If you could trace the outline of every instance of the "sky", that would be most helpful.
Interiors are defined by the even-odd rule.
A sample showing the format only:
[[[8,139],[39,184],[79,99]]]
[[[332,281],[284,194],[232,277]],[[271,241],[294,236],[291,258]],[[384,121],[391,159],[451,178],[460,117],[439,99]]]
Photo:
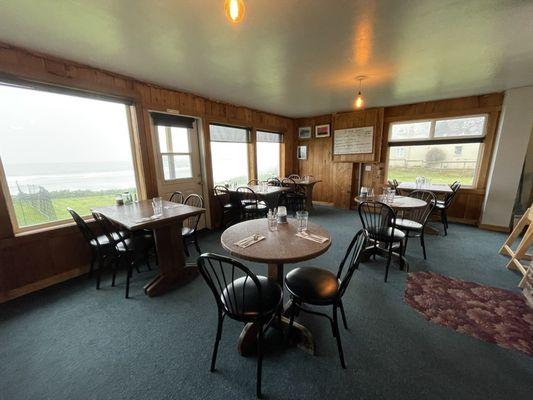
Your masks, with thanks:
[[[80,163],[110,161],[131,161],[132,157],[126,110],[126,105],[118,103],[8,86],[0,84],[0,156],[7,170],[10,164],[33,163]]]

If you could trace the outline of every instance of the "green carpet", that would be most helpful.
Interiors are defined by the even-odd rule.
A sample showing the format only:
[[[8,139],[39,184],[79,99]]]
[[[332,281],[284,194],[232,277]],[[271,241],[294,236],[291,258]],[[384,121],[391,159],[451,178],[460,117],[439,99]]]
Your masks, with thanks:
[[[215,374],[208,371],[216,325],[216,308],[211,294],[201,278],[158,298],[147,298],[141,288],[155,272],[134,273],[130,300],[123,299],[124,274],[120,275],[119,286],[111,289],[109,279],[105,280],[100,291],[95,290],[93,281],[79,278],[8,303],[0,305],[0,400],[36,399],[255,399],[255,358],[240,358],[235,348],[242,324],[226,320]],[[348,369],[343,371],[339,364],[337,349],[327,320],[302,314],[301,319],[315,336],[318,354],[314,357],[294,348],[284,350],[277,347],[275,337],[271,337],[263,369],[263,394],[270,399],[514,399],[531,399],[533,391],[533,359],[523,354],[498,347],[426,321],[402,300],[407,275],[396,267],[391,268],[388,284],[383,282],[384,259],[363,263],[353,279],[344,299],[350,330],[341,332]],[[428,261],[423,261],[421,248],[415,239],[409,241],[408,256],[412,271],[431,271],[457,278],[515,291],[520,277],[504,268],[506,259],[496,254],[506,236],[452,223],[447,237],[427,236]],[[327,253],[307,264],[335,269],[352,236],[361,226],[356,212],[319,207],[310,219],[327,228],[332,233],[333,245]],[[220,232],[207,232],[200,237],[203,251],[224,253],[219,244]],[[265,265],[249,264],[258,273],[266,274]]]

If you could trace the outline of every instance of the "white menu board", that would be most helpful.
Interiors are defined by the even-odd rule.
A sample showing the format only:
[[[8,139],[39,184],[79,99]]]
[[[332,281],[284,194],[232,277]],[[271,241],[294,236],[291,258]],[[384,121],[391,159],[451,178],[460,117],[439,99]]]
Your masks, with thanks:
[[[373,153],[373,134],[374,126],[367,126],[369,127],[364,127],[344,129],[334,131],[333,155],[360,154]]]

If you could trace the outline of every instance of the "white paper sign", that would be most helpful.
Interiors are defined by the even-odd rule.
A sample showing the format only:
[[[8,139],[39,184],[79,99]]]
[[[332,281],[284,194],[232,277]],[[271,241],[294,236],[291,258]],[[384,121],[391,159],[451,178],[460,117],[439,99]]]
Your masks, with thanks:
[[[334,131],[334,138],[333,153],[334,155],[357,154],[362,154],[373,153],[373,126],[366,127],[343,129]]]

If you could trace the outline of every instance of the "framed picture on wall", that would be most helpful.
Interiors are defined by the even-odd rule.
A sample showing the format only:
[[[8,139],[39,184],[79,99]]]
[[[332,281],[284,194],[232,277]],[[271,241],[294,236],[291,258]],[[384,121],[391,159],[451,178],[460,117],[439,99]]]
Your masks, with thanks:
[[[298,146],[297,149],[297,159],[302,160],[307,160],[307,146]]]
[[[315,128],[315,137],[317,138],[330,137],[330,124],[324,124],[322,125],[316,125]]]
[[[312,135],[312,128],[310,127],[299,127],[298,130],[298,138],[301,139],[311,139]]]

